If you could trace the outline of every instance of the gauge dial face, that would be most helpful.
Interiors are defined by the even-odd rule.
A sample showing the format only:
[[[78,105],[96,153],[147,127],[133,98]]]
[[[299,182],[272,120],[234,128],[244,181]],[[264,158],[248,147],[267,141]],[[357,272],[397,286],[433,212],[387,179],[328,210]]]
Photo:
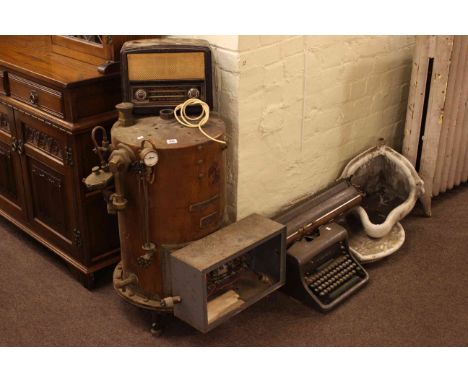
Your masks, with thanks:
[[[145,166],[152,167],[156,165],[158,161],[158,155],[156,151],[148,151],[144,156],[143,161],[145,165]]]

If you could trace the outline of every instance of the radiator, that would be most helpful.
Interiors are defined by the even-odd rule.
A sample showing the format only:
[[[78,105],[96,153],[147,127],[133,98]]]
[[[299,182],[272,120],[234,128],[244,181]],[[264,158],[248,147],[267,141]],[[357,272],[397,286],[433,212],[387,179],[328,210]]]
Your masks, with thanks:
[[[417,36],[409,94],[403,145],[403,154],[409,159],[424,181],[426,192],[421,198],[426,215],[431,216],[431,198],[449,190],[468,180],[468,113],[466,109],[468,89],[468,36]]]

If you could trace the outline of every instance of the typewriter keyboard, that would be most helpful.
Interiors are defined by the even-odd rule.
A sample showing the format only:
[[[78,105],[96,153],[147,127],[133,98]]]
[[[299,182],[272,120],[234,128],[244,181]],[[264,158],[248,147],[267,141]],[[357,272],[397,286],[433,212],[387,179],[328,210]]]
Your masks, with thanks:
[[[329,304],[361,281],[366,278],[366,273],[358,263],[348,254],[343,254],[331,260],[311,271],[305,273],[305,280],[312,293],[325,305]]]

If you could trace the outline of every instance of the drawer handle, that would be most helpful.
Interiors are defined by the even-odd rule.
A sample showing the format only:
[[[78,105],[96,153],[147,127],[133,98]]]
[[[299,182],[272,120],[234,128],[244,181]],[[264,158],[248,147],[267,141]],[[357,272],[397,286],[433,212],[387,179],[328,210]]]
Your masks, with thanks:
[[[37,92],[34,90],[33,89],[30,93],[29,98],[31,104],[36,105],[37,105],[38,101],[38,97],[39,99]]]

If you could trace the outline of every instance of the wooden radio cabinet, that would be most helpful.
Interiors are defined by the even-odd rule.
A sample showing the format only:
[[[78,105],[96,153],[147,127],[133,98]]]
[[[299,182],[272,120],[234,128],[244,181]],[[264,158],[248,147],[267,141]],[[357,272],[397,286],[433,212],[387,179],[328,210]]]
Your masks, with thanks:
[[[91,129],[98,124],[108,128],[116,119],[115,105],[121,101],[120,78],[119,73],[103,74],[98,72],[96,65],[59,54],[52,48],[52,36],[1,36],[0,41],[0,215],[11,222],[65,260],[73,272],[87,288],[92,287],[96,271],[117,262],[119,258],[119,240],[116,216],[108,215],[101,191],[87,192],[82,180],[98,162],[98,158],[92,151],[93,147],[90,136]]]

